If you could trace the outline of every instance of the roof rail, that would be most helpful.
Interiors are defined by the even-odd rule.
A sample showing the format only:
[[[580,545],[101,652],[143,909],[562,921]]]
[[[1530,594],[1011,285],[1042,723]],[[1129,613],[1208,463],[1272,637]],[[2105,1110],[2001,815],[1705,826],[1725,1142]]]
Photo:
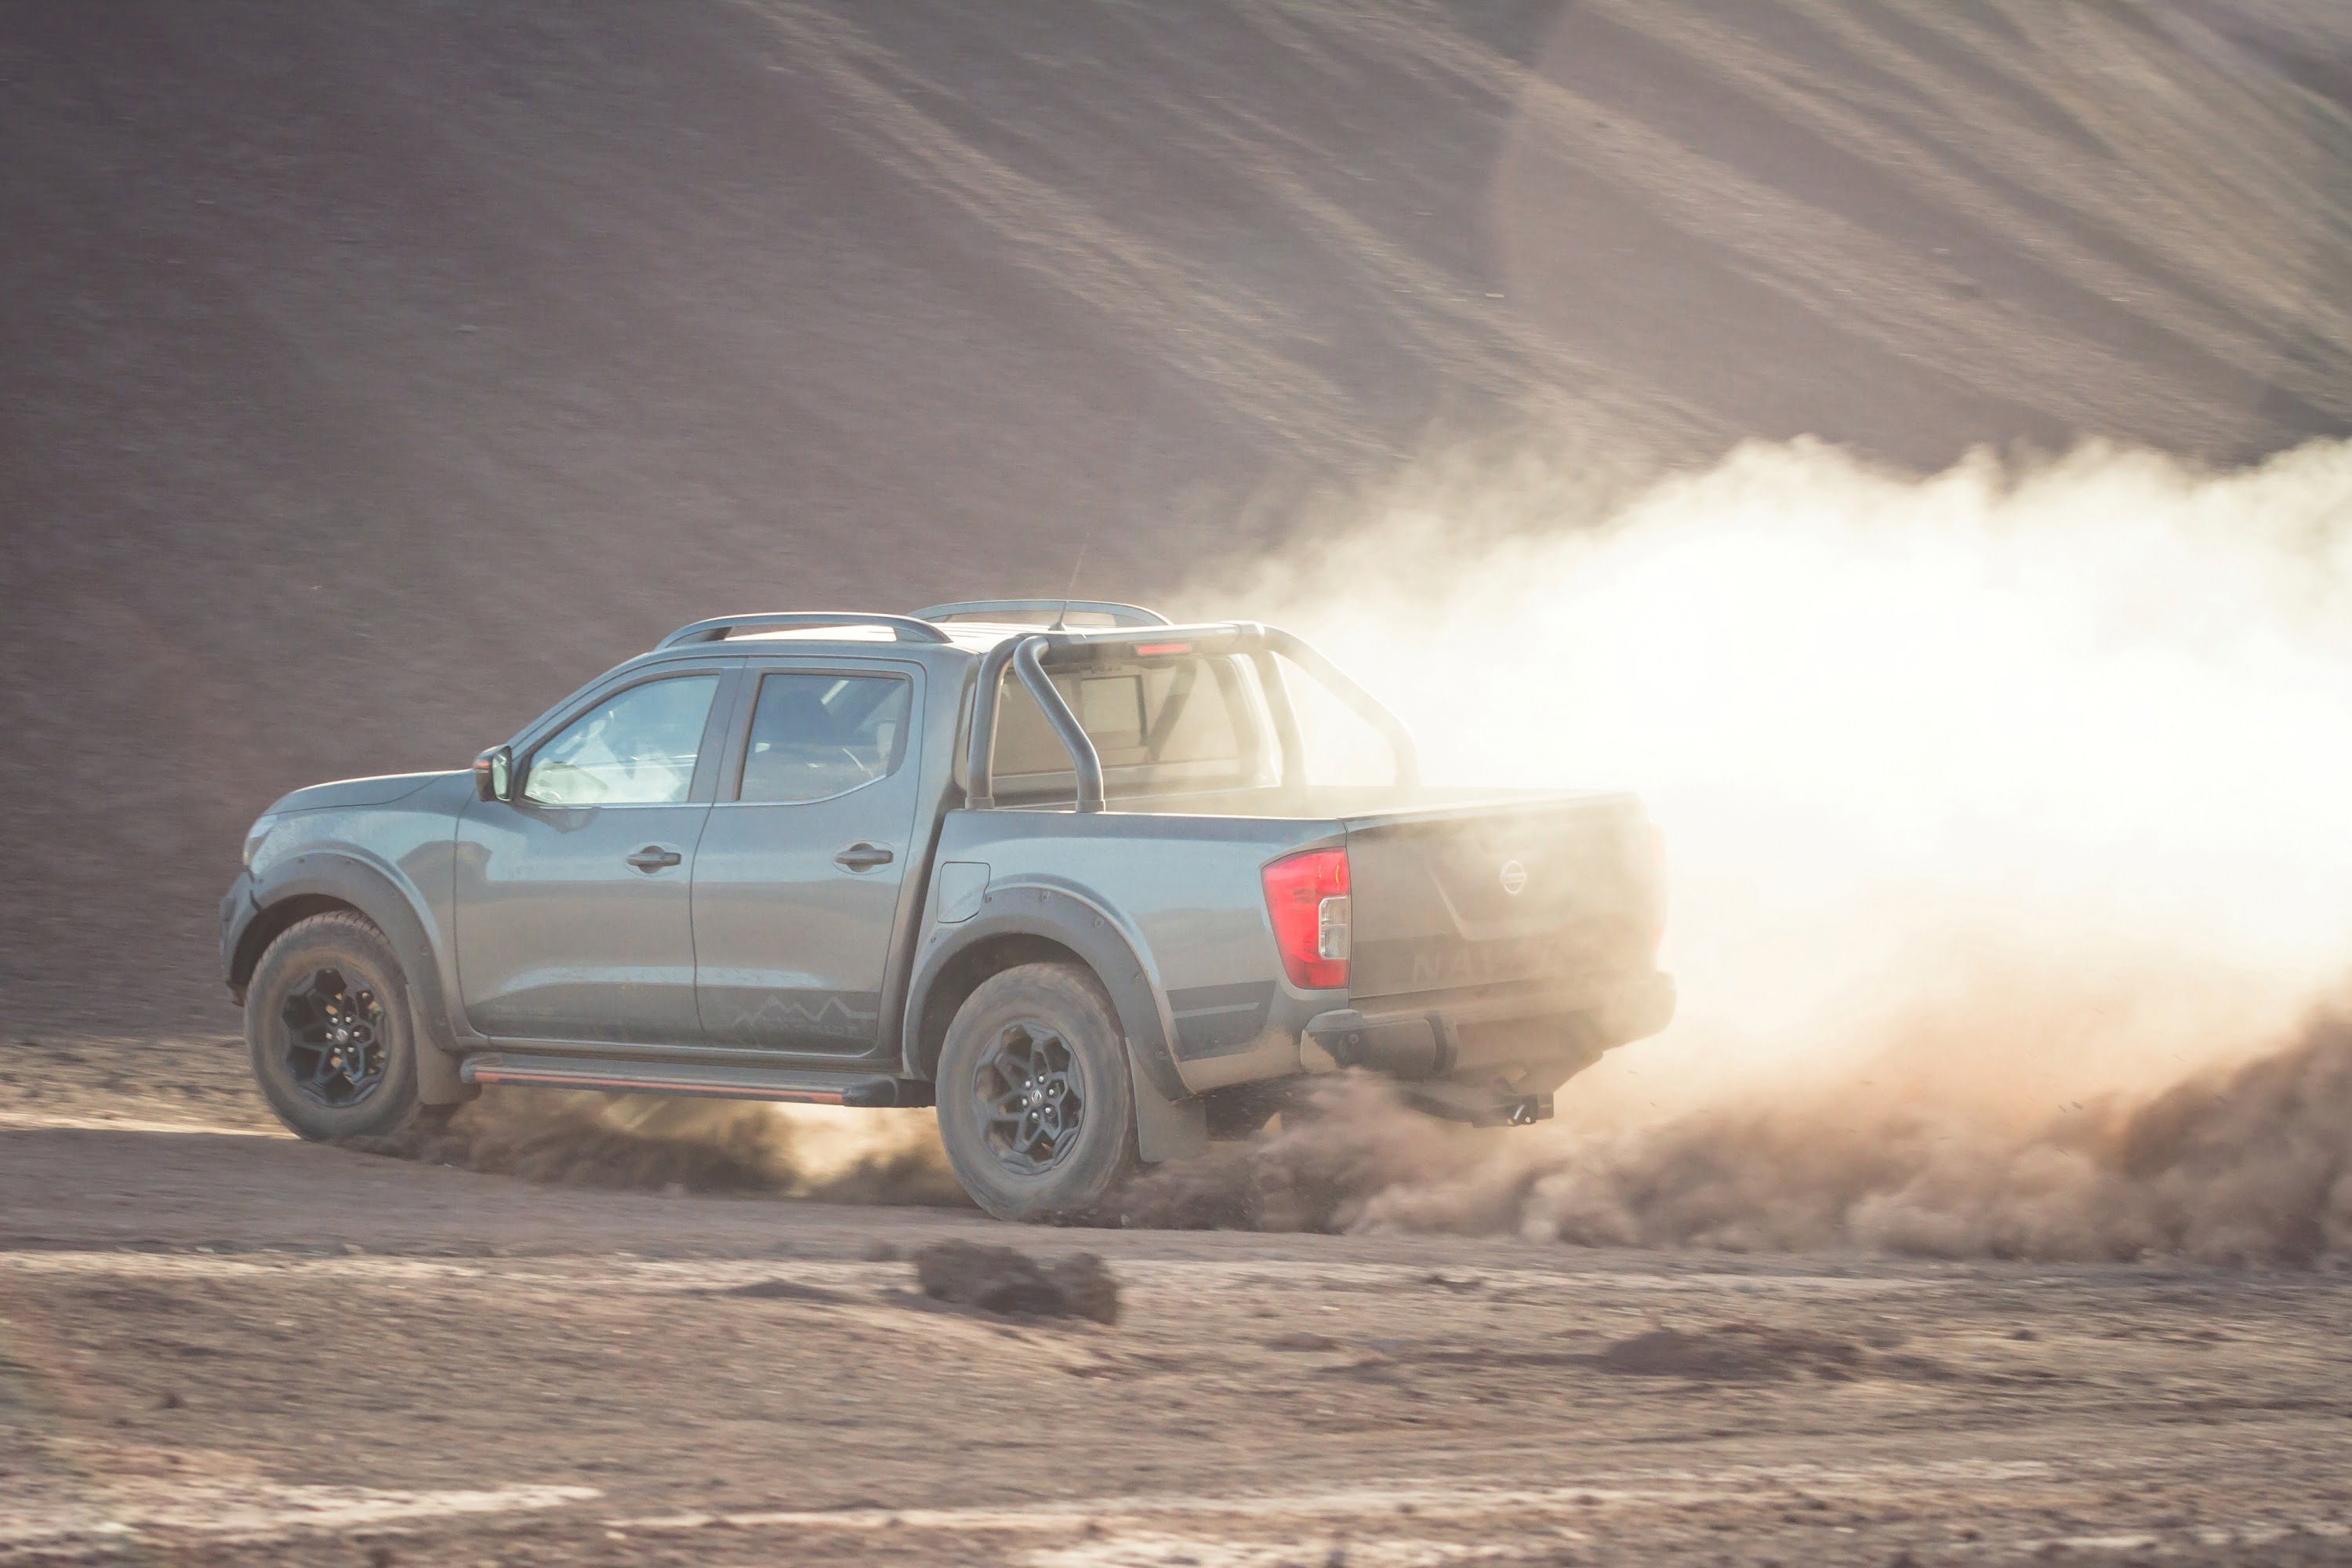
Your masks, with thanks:
[[[1171,624],[1166,617],[1154,610],[1119,602],[1049,598],[1032,598],[962,602],[935,605],[915,612],[916,618],[925,621],[983,620],[1008,613],[1080,612],[1107,615],[1115,626],[1164,626]]]
[[[669,634],[656,646],[657,649],[692,644],[719,642],[737,632],[777,629],[840,626],[874,626],[890,629],[896,641],[946,644],[951,639],[925,620],[896,615],[842,612],[787,612],[729,616],[691,623]]]

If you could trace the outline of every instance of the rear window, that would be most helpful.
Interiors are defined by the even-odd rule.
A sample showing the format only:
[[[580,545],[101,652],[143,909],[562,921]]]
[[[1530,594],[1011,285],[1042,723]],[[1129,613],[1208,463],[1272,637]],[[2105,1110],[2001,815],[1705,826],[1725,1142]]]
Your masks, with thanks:
[[[1213,656],[1173,662],[1051,674],[1053,683],[1093,742],[1104,768],[1107,795],[1134,796],[1191,790],[1242,787],[1274,782],[1264,750],[1254,671],[1233,656]],[[995,793],[1010,798],[1042,797],[1075,787],[1068,754],[1018,676],[1008,668],[1002,689],[992,770]]]
[[[904,678],[813,672],[772,672],[761,677],[741,771],[738,798],[744,802],[787,804],[826,799],[888,775],[897,770],[903,755],[911,685]]]

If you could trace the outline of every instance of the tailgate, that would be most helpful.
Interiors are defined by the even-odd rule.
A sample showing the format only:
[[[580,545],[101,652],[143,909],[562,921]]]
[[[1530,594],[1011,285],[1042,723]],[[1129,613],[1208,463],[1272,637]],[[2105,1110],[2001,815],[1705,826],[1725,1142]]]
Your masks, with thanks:
[[[1566,984],[1596,973],[1649,969],[1662,921],[1664,893],[1653,829],[1639,801],[1629,795],[1592,795],[1409,812],[1345,820],[1354,926],[1349,993],[1357,1005],[1507,984]]]

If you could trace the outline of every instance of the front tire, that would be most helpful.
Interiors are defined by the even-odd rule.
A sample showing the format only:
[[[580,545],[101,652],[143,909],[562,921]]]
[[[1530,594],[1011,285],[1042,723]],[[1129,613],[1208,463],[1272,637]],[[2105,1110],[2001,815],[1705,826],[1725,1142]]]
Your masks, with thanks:
[[[1101,1202],[1135,1169],[1135,1108],[1124,1043],[1111,1005],[1090,973],[1069,963],[1040,963],[1007,969],[984,982],[966,999],[948,1027],[936,1085],[937,1112],[944,1149],[961,1184],[983,1210],[1003,1220],[1037,1221],[1084,1214]]]
[[[373,924],[356,913],[332,912],[301,919],[273,941],[257,963],[246,994],[246,1031],[255,1078],[265,1099],[285,1126],[303,1138],[317,1141],[386,1134],[406,1123],[419,1108],[416,1047],[404,972],[390,943]]]

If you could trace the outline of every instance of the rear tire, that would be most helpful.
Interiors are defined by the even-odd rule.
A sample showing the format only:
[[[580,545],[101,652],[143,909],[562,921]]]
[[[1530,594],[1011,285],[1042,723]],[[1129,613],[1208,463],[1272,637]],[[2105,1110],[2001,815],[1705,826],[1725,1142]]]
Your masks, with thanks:
[[[983,1210],[999,1218],[1031,1222],[1085,1215],[1107,1197],[1136,1167],[1135,1107],[1124,1042],[1110,1004],[1090,973],[1069,963],[1040,963],[1004,970],[976,987],[950,1021],[940,1058],[936,1087],[937,1114],[945,1152],[962,1186]]]
[[[312,1141],[386,1134],[406,1123],[419,1108],[416,1047],[404,972],[390,943],[373,924],[356,913],[331,912],[299,920],[271,942],[255,968],[245,1002],[246,1031],[255,1077],[265,1100],[288,1129]]]

